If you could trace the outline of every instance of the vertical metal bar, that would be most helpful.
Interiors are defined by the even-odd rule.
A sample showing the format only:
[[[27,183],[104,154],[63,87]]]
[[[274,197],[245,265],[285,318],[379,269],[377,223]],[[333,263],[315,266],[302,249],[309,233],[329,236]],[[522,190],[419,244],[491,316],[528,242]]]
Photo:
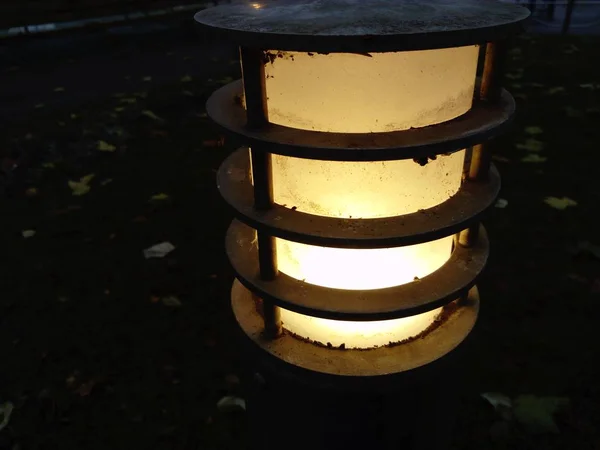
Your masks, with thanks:
[[[240,47],[240,53],[247,119],[247,127],[257,129],[266,126],[268,122],[268,114],[265,83],[264,54],[262,50],[252,48]],[[251,150],[252,170],[254,189],[254,207],[259,210],[266,210],[272,207],[273,199],[272,154],[254,146]],[[278,275],[275,238],[263,232],[257,231],[260,277],[265,280],[272,280]],[[281,334],[281,327],[280,308],[271,302],[263,299],[263,308],[264,334],[272,339]]]
[[[552,21],[554,20],[555,14],[556,0],[547,0],[547,9],[546,13],[547,17],[547,20]]]
[[[484,101],[492,103],[499,101],[502,90],[502,82],[508,45],[506,41],[488,43],[486,47],[483,72],[478,101]],[[472,147],[471,160],[467,176],[468,181],[475,182],[479,182],[487,180],[491,163],[490,143],[481,143]],[[458,241],[460,245],[468,247],[474,245],[477,241],[479,233],[479,223],[475,223],[468,228],[460,232],[458,237]]]
[[[567,34],[570,26],[572,15],[574,8],[575,4],[575,0],[568,0],[568,3],[566,8],[565,19],[563,25],[562,32],[563,34]]]
[[[508,43],[505,41],[491,42],[487,44],[485,54],[484,66],[479,96],[481,100],[493,102],[499,100],[502,87],[502,80],[504,73]]]

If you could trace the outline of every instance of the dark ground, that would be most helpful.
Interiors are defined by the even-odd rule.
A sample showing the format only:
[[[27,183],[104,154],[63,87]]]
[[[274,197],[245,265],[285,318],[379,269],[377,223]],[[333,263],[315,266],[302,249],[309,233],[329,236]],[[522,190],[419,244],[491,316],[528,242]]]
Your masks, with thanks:
[[[225,142],[203,112],[208,93],[238,74],[235,49],[207,41],[205,37],[184,27],[142,35],[116,33],[3,43],[0,76],[2,126],[0,140],[4,192],[0,198],[0,237],[4,263],[0,273],[0,403],[11,401],[15,407],[8,426],[0,432],[0,449],[244,449],[243,415],[218,413],[215,403],[234,386],[239,367],[227,298],[232,278],[224,257],[223,238],[230,217],[215,189],[215,170],[234,144]],[[500,141],[496,162],[503,176],[506,207],[492,210],[486,221],[493,247],[489,268],[480,285],[483,300],[480,321],[469,346],[468,388],[460,411],[454,446],[458,449],[600,449],[600,398],[597,363],[600,344],[595,332],[600,294],[599,247],[575,250],[583,241],[599,245],[595,209],[600,199],[598,176],[600,131],[600,40],[589,38],[534,37],[520,40],[511,58],[509,86],[518,101],[519,113],[513,134]],[[517,423],[498,433],[498,414],[479,395],[492,390],[513,397],[524,394],[569,398],[569,405],[556,415],[559,434],[533,434]],[[145,260],[141,250],[166,240],[178,247],[164,259]],[[93,173],[87,194],[76,197],[67,183]],[[571,198],[578,204],[559,211],[543,202],[548,197]],[[98,151],[98,140],[114,146],[114,151]],[[35,236],[24,238],[23,230],[35,230]],[[168,199],[150,200],[163,192]],[[538,140],[521,149],[528,138]]]

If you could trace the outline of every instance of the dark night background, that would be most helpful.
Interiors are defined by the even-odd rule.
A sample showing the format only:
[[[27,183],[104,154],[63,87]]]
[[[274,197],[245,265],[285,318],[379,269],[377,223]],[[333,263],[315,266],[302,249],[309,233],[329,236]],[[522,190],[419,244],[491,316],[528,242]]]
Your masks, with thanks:
[[[0,412],[0,450],[56,449],[245,449],[245,412],[228,412],[216,407],[223,395],[239,395],[240,369],[228,299],[232,278],[224,254],[224,234],[231,217],[216,191],[215,170],[235,145],[222,137],[206,116],[203,106],[210,92],[240,76],[236,49],[202,33],[192,22],[193,11],[53,33],[34,33],[0,38]],[[503,177],[502,201],[485,218],[492,245],[491,261],[481,283],[482,311],[468,348],[467,388],[461,406],[453,443],[454,449],[600,449],[600,394],[597,327],[600,296],[600,240],[598,236],[600,104],[600,3],[577,1],[568,34],[560,34],[566,9],[559,1],[551,21],[545,2],[538,1],[529,33],[518,38],[511,52],[506,83],[518,102],[518,115],[511,133],[500,140],[494,159]],[[3,0],[0,9],[0,29],[176,6],[185,1],[99,0]],[[167,240],[177,247],[164,258],[145,260],[142,250]],[[481,394],[495,400],[511,397],[514,407],[493,407]]]

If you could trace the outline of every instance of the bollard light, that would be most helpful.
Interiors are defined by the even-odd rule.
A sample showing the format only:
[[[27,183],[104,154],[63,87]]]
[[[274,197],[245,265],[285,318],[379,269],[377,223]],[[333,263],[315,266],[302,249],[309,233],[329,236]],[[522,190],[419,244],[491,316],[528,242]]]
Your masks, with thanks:
[[[529,13],[525,8],[505,3],[474,0],[271,0],[259,2],[239,2],[204,10],[196,15],[196,20],[239,45],[243,79],[218,89],[207,102],[207,113],[218,124],[247,145],[230,154],[218,172],[219,191],[238,216],[227,232],[226,250],[237,278],[232,289],[232,307],[240,327],[266,357],[310,372],[342,377],[372,377],[403,372],[421,367],[449,353],[468,335],[476,320],[479,302],[475,284],[488,258],[488,241],[479,217],[496,201],[501,179],[492,164],[487,141],[504,131],[515,112],[514,99],[500,86],[506,38],[517,31]],[[477,79],[479,54],[484,53],[483,75]]]

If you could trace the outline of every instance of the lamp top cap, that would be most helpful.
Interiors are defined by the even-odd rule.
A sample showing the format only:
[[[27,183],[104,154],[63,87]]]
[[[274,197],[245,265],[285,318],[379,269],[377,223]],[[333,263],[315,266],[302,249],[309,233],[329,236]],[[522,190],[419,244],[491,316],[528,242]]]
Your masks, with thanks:
[[[478,44],[498,40],[518,32],[529,15],[529,10],[519,5],[493,0],[256,0],[234,0],[228,3],[206,9],[195,14],[196,21],[214,31],[220,32],[237,44],[265,49],[299,51],[332,52],[362,52],[395,51],[441,48]]]

